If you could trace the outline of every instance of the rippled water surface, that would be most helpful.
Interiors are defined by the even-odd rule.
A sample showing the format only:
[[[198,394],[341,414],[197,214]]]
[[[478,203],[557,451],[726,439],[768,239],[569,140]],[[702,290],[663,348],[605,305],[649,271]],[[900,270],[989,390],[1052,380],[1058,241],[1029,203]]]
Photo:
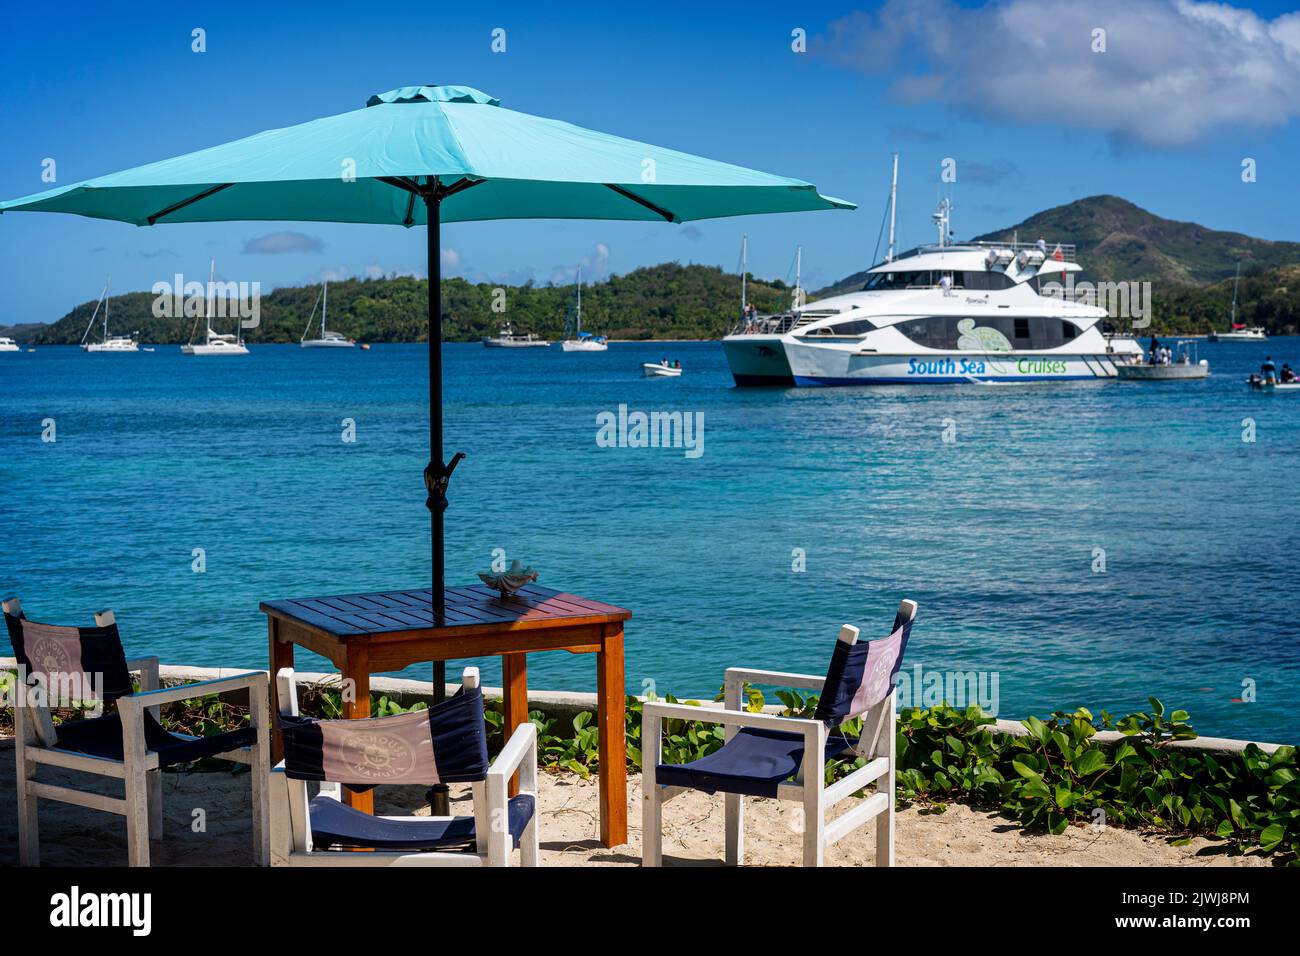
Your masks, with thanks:
[[[1202,344],[1215,373],[1204,383],[735,390],[718,344],[615,344],[603,355],[447,346],[447,449],[468,452],[451,485],[447,543],[448,583],[470,583],[498,548],[539,568],[541,583],[628,607],[627,686],[712,695],[730,664],[823,672],[840,622],[883,635],[901,595],[922,605],[907,663],[929,670],[996,673],[1000,714],[1015,717],[1079,705],[1125,712],[1156,693],[1209,734],[1295,741],[1300,700],[1300,554],[1300,395],[1258,395],[1241,382],[1266,352],[1297,364],[1300,339],[1275,339],[1267,344]],[[72,347],[0,356],[1,589],[21,595],[32,617],[73,623],[111,604],[130,652],[201,665],[267,666],[261,600],[428,585],[429,531],[421,474],[427,455],[425,351],[415,344],[339,352],[256,345],[248,358],[184,358],[175,346],[130,356],[87,355]],[[619,408],[703,413],[704,454],[691,459],[680,449],[598,447],[596,415]],[[531,686],[594,689],[594,659],[558,653],[530,657]],[[644,380],[639,365],[667,354],[687,368],[682,379]],[[356,443],[341,441],[344,418],[356,421]],[[191,571],[194,548],[205,549],[206,573]],[[54,419],[57,442],[42,442],[42,420]],[[300,651],[299,667],[326,667]],[[500,668],[480,661],[491,684]]]

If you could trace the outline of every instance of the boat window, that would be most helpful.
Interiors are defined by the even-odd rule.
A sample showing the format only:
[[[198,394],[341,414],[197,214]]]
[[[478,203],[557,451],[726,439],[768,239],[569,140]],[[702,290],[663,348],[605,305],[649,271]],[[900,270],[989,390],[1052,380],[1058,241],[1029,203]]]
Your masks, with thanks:
[[[933,282],[929,271],[896,272],[878,273],[872,274],[864,287],[864,291],[889,290],[932,286]]]
[[[830,334],[842,336],[860,336],[872,331],[876,326],[868,320],[862,319],[831,325],[828,330]]]
[[[1010,277],[1003,272],[981,271],[968,271],[957,275],[961,276],[960,283],[966,290],[983,291],[996,291],[1010,288],[1015,284]]]
[[[997,342],[997,336],[985,334],[986,329],[999,334],[1008,345],[1020,349],[1048,349],[1058,347],[1079,335],[1079,328],[1073,324],[1057,318],[997,316],[973,317],[951,316],[918,318],[892,326],[915,344],[935,349],[959,351],[997,351],[982,343]],[[964,329],[958,327],[960,323],[972,323]],[[977,347],[972,346],[972,340],[982,344]]]

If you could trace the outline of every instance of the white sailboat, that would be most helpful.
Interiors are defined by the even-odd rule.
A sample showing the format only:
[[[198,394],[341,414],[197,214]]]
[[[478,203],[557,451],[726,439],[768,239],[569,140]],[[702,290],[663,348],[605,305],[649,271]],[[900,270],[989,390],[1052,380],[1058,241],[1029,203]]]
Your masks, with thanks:
[[[210,275],[207,291],[205,314],[205,334],[204,341],[199,343],[194,342],[192,332],[191,341],[181,347],[183,354],[197,356],[240,355],[247,355],[249,351],[242,339],[241,326],[236,318],[235,334],[218,334],[214,332],[211,325],[213,305],[212,289],[215,275],[215,260],[211,260]]]
[[[1236,312],[1240,271],[1240,261],[1237,262],[1230,322],[1230,330],[1222,333],[1211,332],[1208,337],[1210,341],[1267,341],[1267,334],[1265,328],[1260,326],[1248,327],[1236,321]]]
[[[327,298],[328,294],[327,285],[327,280],[323,280],[322,291],[312,311],[300,342],[300,348],[351,348],[355,346],[355,342],[338,332],[327,331],[326,326]],[[307,333],[310,329],[315,312],[316,304],[320,304],[322,313],[319,338],[307,339]]]
[[[574,322],[575,338],[567,338],[560,343],[564,352],[600,352],[607,351],[608,345],[606,337],[593,335],[582,330],[581,311],[581,266],[577,271],[577,294]]]
[[[138,351],[138,343],[133,336],[123,335],[110,336],[109,331],[109,302],[108,298],[109,282],[107,282],[81,341],[81,348],[89,353],[125,353]],[[102,340],[98,341],[88,341],[101,305],[103,310]]]

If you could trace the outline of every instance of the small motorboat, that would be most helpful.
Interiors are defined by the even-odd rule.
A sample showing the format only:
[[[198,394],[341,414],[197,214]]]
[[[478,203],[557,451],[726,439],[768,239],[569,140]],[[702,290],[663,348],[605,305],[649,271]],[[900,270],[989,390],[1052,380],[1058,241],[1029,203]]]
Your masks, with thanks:
[[[370,350],[370,343],[361,343],[358,347],[362,350]]]
[[[1208,378],[1210,371],[1208,362],[1203,359],[1198,360],[1195,354],[1196,343],[1186,339],[1173,342],[1175,359],[1166,365],[1156,361],[1136,362],[1116,365],[1117,377],[1122,380],[1160,381],[1182,381]]]
[[[645,377],[680,377],[682,373],[682,369],[679,364],[676,366],[670,365],[666,360],[660,363],[644,363],[642,367]]]
[[[1247,380],[1251,388],[1266,391],[1289,392],[1300,392],[1300,381],[1288,382],[1267,382],[1258,374],[1251,374]]]

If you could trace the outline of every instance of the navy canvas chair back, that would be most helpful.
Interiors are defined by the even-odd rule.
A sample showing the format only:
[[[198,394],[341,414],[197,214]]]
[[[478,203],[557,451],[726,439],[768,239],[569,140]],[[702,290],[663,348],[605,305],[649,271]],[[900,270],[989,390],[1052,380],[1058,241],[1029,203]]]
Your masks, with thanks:
[[[388,784],[423,784],[483,781],[487,776],[488,760],[482,689],[462,687],[453,697],[423,710],[393,716],[360,720],[324,720],[281,714],[285,774],[292,779],[339,782],[356,788]]]
[[[46,689],[51,707],[89,700],[112,701],[132,693],[133,687],[117,625],[110,611],[97,616],[99,623],[93,627],[58,626],[34,622],[25,617],[17,600],[13,599],[4,604],[5,624],[20,670],[29,684],[38,683]]]
[[[885,699],[894,688],[916,613],[917,603],[907,600],[900,603],[891,634],[882,640],[858,642],[858,629],[848,624],[841,628],[815,715],[831,729],[845,721],[862,715]]]

